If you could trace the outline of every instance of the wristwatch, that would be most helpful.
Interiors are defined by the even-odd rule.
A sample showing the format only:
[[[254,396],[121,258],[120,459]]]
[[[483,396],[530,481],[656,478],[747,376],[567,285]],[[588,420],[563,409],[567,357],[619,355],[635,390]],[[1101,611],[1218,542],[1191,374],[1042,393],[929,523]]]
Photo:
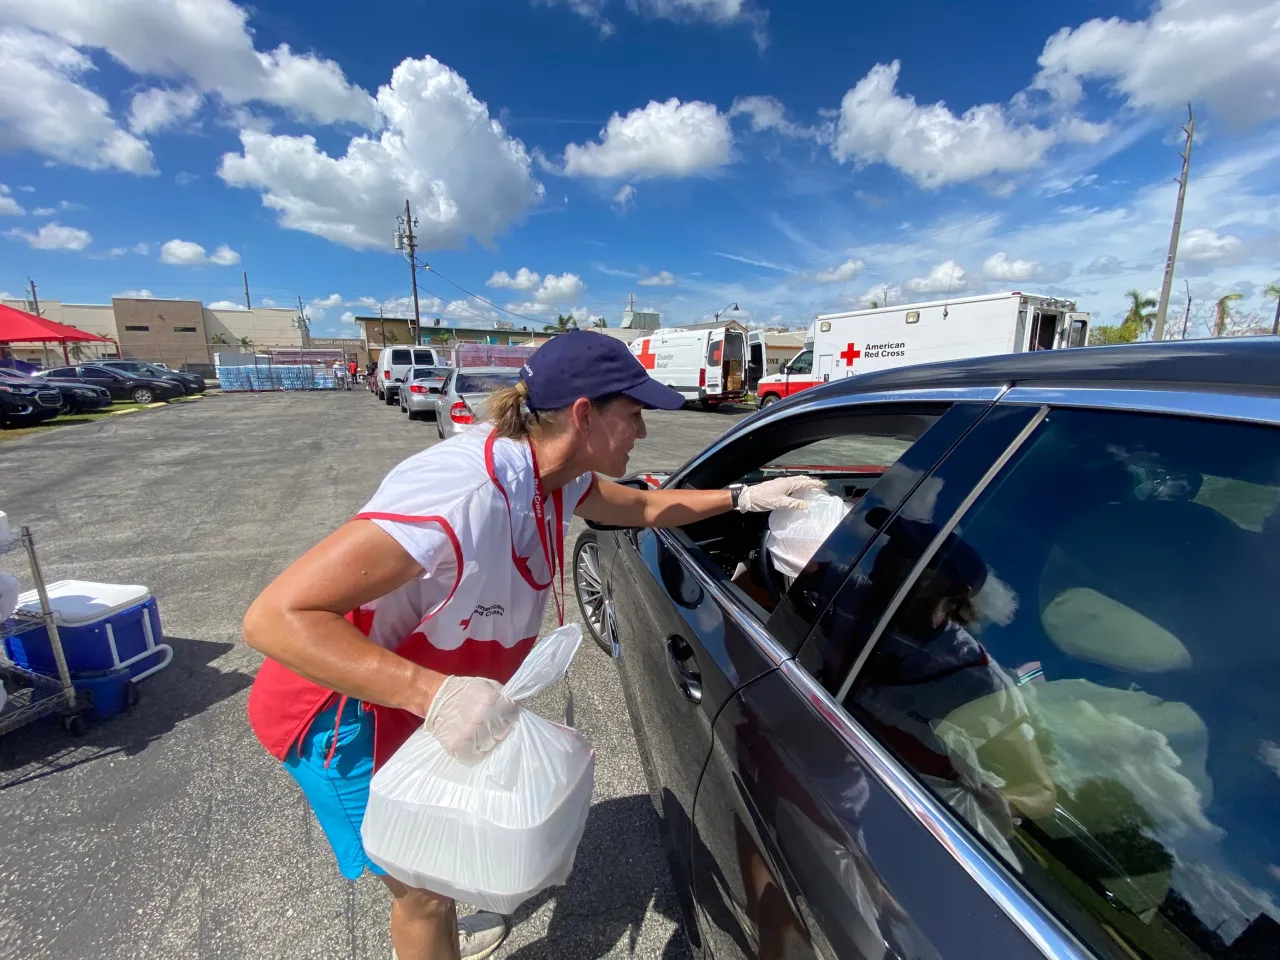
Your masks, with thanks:
[[[746,486],[745,484],[733,484],[728,487],[731,494],[732,500],[732,511],[739,511],[739,503],[741,495]]]

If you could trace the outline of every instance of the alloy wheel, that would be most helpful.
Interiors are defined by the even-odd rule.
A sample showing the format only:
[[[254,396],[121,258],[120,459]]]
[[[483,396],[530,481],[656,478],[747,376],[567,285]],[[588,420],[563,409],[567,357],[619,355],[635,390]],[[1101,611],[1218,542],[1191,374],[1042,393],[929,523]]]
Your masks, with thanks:
[[[599,548],[595,533],[588,531],[579,538],[574,554],[573,572],[576,594],[583,617],[593,638],[602,649],[609,653],[609,645],[604,637],[604,620],[605,600]]]

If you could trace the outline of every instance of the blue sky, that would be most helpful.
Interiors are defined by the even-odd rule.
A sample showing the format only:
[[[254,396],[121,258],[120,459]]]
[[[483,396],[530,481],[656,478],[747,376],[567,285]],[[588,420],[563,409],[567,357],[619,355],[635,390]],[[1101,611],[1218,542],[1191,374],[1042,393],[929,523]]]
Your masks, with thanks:
[[[424,315],[462,324],[495,318],[539,323],[561,311],[616,320],[629,292],[673,323],[696,321],[735,301],[748,322],[803,325],[817,313],[857,307],[873,296],[900,302],[1007,288],[1071,296],[1105,322],[1121,314],[1126,289],[1158,289],[1172,215],[1180,133],[1188,101],[1196,107],[1198,130],[1173,309],[1181,315],[1184,281],[1191,283],[1195,335],[1210,302],[1228,291],[1246,294],[1239,314],[1270,315],[1260,287],[1280,278],[1280,3],[1273,0],[1060,3],[767,0],[433,0],[354,7],[336,0],[239,6],[228,0],[0,0],[0,292],[21,294],[30,275],[44,298],[96,303],[128,290],[241,304],[246,270],[255,303],[306,304],[316,333],[349,333],[344,315],[407,309],[408,267],[390,248],[396,215],[411,196],[430,272],[422,274]]]

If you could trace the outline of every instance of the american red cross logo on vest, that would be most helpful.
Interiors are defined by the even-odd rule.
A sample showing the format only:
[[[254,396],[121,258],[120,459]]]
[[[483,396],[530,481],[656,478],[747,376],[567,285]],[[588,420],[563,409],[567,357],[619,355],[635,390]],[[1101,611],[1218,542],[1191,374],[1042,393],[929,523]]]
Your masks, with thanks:
[[[850,343],[846,348],[839,356],[847,366],[852,366],[855,359],[861,357],[861,351],[857,349],[855,343]]]
[[[656,355],[650,351],[650,341],[647,339],[642,342],[642,347],[641,351],[637,356],[643,367],[648,370],[655,369]]]

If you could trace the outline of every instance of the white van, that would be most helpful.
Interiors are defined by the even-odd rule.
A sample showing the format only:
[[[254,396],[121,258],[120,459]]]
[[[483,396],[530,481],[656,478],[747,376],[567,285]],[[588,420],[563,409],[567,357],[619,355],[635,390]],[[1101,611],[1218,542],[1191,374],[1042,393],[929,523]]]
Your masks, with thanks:
[[[383,348],[379,354],[374,387],[377,397],[388,405],[397,404],[400,385],[413,367],[431,367],[450,366],[450,358],[445,350],[431,347],[396,346]]]
[[[805,348],[776,374],[763,377],[756,386],[757,404],[762,407],[825,382],[901,366],[1031,351],[1080,347],[1087,343],[1090,315],[1076,311],[1075,301],[1015,292],[910,304],[820,316],[811,325]]]
[[[742,400],[746,394],[747,337],[740,328],[714,324],[657,330],[631,344],[631,351],[649,372],[650,377],[680,393],[688,401],[697,401],[709,409],[722,403]]]

